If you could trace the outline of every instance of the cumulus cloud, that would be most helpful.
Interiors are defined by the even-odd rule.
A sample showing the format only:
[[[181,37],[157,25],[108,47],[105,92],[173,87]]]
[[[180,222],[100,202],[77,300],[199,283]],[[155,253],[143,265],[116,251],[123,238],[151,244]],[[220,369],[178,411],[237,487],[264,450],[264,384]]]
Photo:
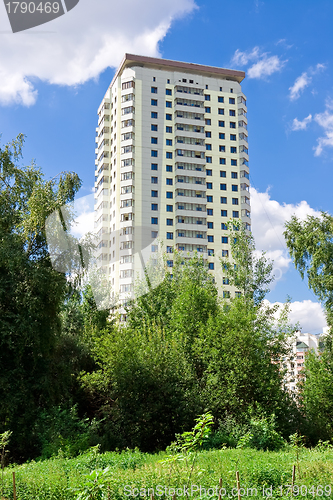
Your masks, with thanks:
[[[310,113],[307,117],[300,121],[296,117],[293,121],[291,126],[291,130],[296,131],[301,130],[305,130],[307,126],[312,120],[312,116]]]
[[[268,190],[264,193],[259,193],[253,186],[251,189],[252,225],[252,230],[258,252],[265,251],[268,258],[274,261],[274,271],[277,280],[288,270],[291,263],[283,235],[285,222],[289,220],[293,214],[300,219],[303,220],[309,215],[320,216],[320,212],[314,211],[305,200],[297,204],[292,204],[280,203],[276,200],[272,200]]]
[[[257,78],[259,79],[264,78],[278,71],[280,71],[287,61],[282,61],[279,57],[275,55],[270,57],[268,53],[260,53],[259,47],[257,46],[251,50],[243,52],[237,49],[232,59],[231,64],[235,66],[245,66],[251,62],[255,62],[248,70],[247,74],[249,78]]]
[[[0,5],[0,33],[1,41],[0,64],[0,104],[5,105],[17,103],[29,106],[34,104],[38,96],[33,83],[38,79],[52,84],[65,85],[77,85],[97,76],[108,67],[117,67],[125,52],[151,56],[159,56],[158,44],[167,33],[173,20],[189,13],[196,8],[194,0],[147,0],[140,2],[129,0],[124,4],[115,0],[81,0],[77,6],[65,15],[58,18],[47,24],[47,32],[38,27],[12,35],[4,4]]]
[[[312,81],[312,77],[322,70],[326,68],[325,64],[319,63],[314,68],[310,67],[308,71],[303,73],[296,79],[294,83],[289,89],[290,91],[289,96],[290,100],[297,100],[306,87],[310,85]]]
[[[315,156],[320,156],[322,153],[325,147],[333,147],[333,101],[329,99],[326,103],[326,110],[322,113],[316,114],[314,119],[324,130],[324,137],[319,137],[317,141],[318,143],[316,147],[314,147],[315,152]]]
[[[295,301],[290,303],[290,310],[289,319],[291,324],[295,324],[299,323],[300,328],[303,333],[312,333],[310,334],[322,333],[327,326],[326,318],[324,309],[320,303],[309,300],[302,301]],[[279,305],[281,309],[284,305],[279,302],[273,303],[268,302],[270,301],[265,300],[266,305]]]

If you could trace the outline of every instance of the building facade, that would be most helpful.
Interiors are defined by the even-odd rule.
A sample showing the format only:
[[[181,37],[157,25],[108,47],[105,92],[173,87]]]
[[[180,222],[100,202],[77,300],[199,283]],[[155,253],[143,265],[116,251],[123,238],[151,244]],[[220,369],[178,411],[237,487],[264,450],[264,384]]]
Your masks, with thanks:
[[[147,261],[154,262],[154,258],[161,249],[168,254],[167,265],[172,269],[174,248],[186,256],[198,252],[206,259],[225,298],[240,293],[230,288],[221,268],[218,257],[231,255],[227,221],[241,219],[251,231],[249,182],[247,116],[246,100],[240,85],[245,76],[244,72],[161,59],[126,54],[117,71],[98,110],[98,126],[96,130],[95,196],[95,230],[98,242],[97,262],[102,271],[109,276],[114,292],[123,304],[133,292],[134,280],[140,274]]]

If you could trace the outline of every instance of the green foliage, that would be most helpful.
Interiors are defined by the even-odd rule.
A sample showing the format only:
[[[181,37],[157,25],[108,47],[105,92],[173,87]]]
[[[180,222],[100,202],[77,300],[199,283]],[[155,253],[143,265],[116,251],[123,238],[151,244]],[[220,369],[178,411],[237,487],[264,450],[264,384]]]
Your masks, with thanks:
[[[255,244],[253,236],[245,230],[243,223],[234,221],[227,224],[230,232],[231,252],[231,260],[224,258],[220,260],[225,273],[229,280],[230,285],[235,286],[237,290],[241,291],[243,296],[247,300],[252,300],[255,305],[259,305],[269,291],[269,284],[275,279],[272,275],[273,263],[268,260],[263,253],[259,259],[255,255]]]
[[[298,220],[294,215],[286,225],[286,229],[284,233],[287,246],[296,268],[300,272],[302,279],[307,276],[309,286],[321,301],[325,303],[328,315],[328,320],[331,321],[331,316],[333,312],[333,217],[323,211],[320,217],[308,216],[304,221]]]
[[[272,414],[269,420],[267,417],[255,418],[251,418],[249,426],[249,431],[240,438],[237,445],[238,448],[254,448],[258,450],[265,450],[276,451],[282,448],[285,444],[285,443],[282,437],[276,430],[275,418]]]
[[[53,356],[59,345],[61,333],[59,317],[59,313],[66,286],[66,278],[52,268],[48,252],[45,230],[45,221],[48,215],[59,208],[62,204],[73,200],[74,195],[81,185],[77,175],[72,173],[62,174],[57,180],[45,181],[40,170],[33,165],[28,167],[19,167],[17,163],[21,156],[24,136],[22,134],[14,141],[0,150],[0,321],[1,336],[0,341],[0,387],[1,391],[0,426],[5,429],[12,428],[11,452],[19,459],[25,456],[33,456],[36,451],[34,437],[31,430],[39,409],[51,405],[63,395],[64,384],[62,375],[53,362]]]

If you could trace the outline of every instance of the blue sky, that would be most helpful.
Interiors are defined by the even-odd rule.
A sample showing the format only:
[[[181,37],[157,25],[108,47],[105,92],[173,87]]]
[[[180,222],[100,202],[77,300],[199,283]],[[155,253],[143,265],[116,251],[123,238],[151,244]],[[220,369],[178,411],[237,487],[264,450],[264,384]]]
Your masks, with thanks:
[[[223,0],[159,0],[128,1],[126,9],[112,0],[82,0],[71,12],[44,26],[14,35],[10,33],[4,7],[0,5],[0,131],[4,144],[21,132],[27,135],[24,157],[27,164],[33,157],[49,179],[64,169],[78,172],[83,181],[81,196],[91,193],[94,177],[96,110],[124,53],[127,52],[216,66],[245,70],[247,75],[243,83],[248,105],[250,168],[252,188],[253,229],[259,250],[265,250],[275,261],[277,280],[268,298],[272,302],[284,302],[288,294],[292,300],[292,321],[299,320],[304,331],[320,332],[325,323],[321,307],[293,267],[286,251],[282,234],[284,221],[294,213],[301,217],[324,210],[333,213],[331,171],[333,164],[333,55],[331,21],[333,17],[333,2],[320,0],[268,1],[248,0],[228,2]]]

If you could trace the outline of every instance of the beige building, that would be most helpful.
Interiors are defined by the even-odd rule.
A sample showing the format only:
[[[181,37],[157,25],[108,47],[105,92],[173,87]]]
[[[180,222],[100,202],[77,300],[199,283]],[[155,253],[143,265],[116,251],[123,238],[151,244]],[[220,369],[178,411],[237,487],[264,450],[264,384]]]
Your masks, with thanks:
[[[296,332],[296,337],[291,338],[291,351],[292,351],[290,359],[284,361],[283,368],[287,370],[284,382],[285,387],[291,392],[297,392],[297,384],[303,376],[303,372],[307,353],[311,351],[316,353],[318,356],[324,347],[324,337],[328,330],[327,327],[322,334],[313,334]]]
[[[123,304],[133,291],[134,280],[148,260],[153,261],[161,248],[169,256],[167,264],[172,269],[174,248],[188,256],[198,251],[207,261],[224,296],[232,295],[238,292],[229,288],[220,266],[219,257],[230,255],[230,245],[226,222],[240,218],[251,230],[246,99],[240,85],[245,76],[245,72],[175,61],[126,54],[119,67],[98,110],[98,126],[96,131],[95,194],[95,230],[98,236],[97,263],[110,280],[114,291]]]

